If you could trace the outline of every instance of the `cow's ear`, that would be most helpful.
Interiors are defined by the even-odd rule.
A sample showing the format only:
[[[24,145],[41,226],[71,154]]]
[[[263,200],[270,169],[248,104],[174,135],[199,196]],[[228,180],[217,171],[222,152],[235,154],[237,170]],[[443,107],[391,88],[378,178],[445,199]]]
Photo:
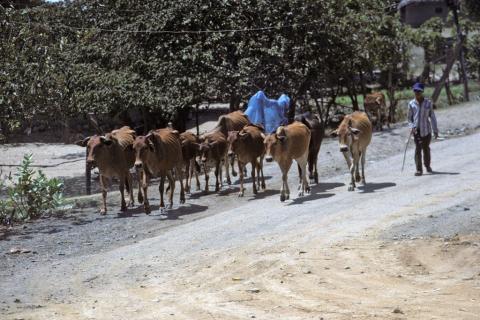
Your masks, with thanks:
[[[337,137],[338,135],[338,130],[332,130],[329,134],[330,137]]]
[[[278,140],[282,143],[284,143],[287,139],[287,137],[283,135],[277,135]]]
[[[105,138],[107,137],[102,136],[101,135],[100,140],[102,143],[103,144],[107,145],[108,146],[109,146],[114,142],[110,139]]]
[[[88,142],[90,139],[90,137],[86,137],[85,139],[76,141],[74,143],[79,146],[82,147],[86,147],[88,143]]]
[[[214,142],[209,142],[208,145],[210,148],[214,147],[220,142],[216,141],[212,141]]]
[[[359,135],[361,131],[359,129],[355,128],[349,128],[351,133],[353,134],[354,139],[358,139],[359,137]]]

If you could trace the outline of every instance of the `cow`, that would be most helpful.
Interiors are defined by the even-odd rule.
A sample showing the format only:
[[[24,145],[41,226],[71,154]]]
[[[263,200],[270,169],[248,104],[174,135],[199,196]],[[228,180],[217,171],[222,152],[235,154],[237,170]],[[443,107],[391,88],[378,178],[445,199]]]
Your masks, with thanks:
[[[202,141],[211,134],[219,132],[223,134],[226,140],[229,131],[239,131],[248,124],[250,123],[247,117],[244,113],[240,111],[236,111],[225,115],[220,116],[216,125],[212,130],[206,133],[200,138]],[[231,165],[232,175],[235,177],[237,174],[234,168],[234,159],[229,163],[228,158],[225,159],[226,179],[228,184],[231,185],[231,180],[229,170],[229,164]]]
[[[333,136],[338,136],[340,149],[344,156],[351,173],[351,181],[348,190],[350,191],[354,191],[356,186],[355,182],[360,182],[365,185],[365,163],[366,151],[372,137],[372,125],[366,113],[357,111],[345,117],[337,129],[330,134]],[[362,173],[361,178],[359,172],[359,163],[360,159],[362,166]]]
[[[255,178],[255,171],[257,171],[259,180],[258,183],[262,189],[266,189],[265,180],[263,174],[263,159],[265,151],[264,142],[265,137],[263,127],[250,124],[246,126],[240,131],[230,131],[227,140],[229,145],[228,154],[230,158],[237,156],[237,160],[239,165],[240,181],[240,189],[239,196],[244,197],[244,168],[248,163],[252,163],[252,172],[251,170],[253,189],[253,193],[257,195],[257,188]],[[261,185],[260,182],[260,177],[261,179]]]
[[[114,178],[118,178],[121,197],[121,212],[127,211],[127,205],[124,195],[124,190],[125,186],[129,197],[128,205],[132,207],[134,203],[133,192],[132,177],[129,170],[134,165],[135,159],[135,155],[132,147],[135,137],[135,133],[128,125],[104,135],[96,135],[87,137],[81,141],[76,142],[77,145],[87,148],[87,163],[98,168],[99,172],[99,177],[102,194],[102,204],[100,210],[100,214],[105,215],[107,211],[106,202],[108,179]]]
[[[195,144],[199,142],[198,137],[194,134],[188,131],[180,134],[180,138],[183,158],[185,170],[186,177],[185,184],[185,189],[186,193],[191,193],[191,181],[193,177],[193,174],[195,174],[197,190],[200,190],[200,182],[198,176],[198,170],[197,169],[198,165],[196,161],[197,151]]]
[[[371,122],[374,123],[377,131],[383,131],[383,122],[387,122],[386,123],[389,129],[390,128],[388,107],[387,109],[385,95],[381,92],[375,92],[366,95],[364,102],[364,108],[365,112],[368,116]]]
[[[295,120],[303,123],[309,128],[311,133],[311,137],[309,145],[308,162],[308,167],[310,183],[314,183],[318,184],[318,174],[317,163],[318,155],[324,135],[325,130],[323,124],[316,115],[312,115],[312,114],[308,112],[303,114],[295,116]]]
[[[208,182],[209,178],[209,170],[212,165],[215,169],[215,178],[216,176],[215,191],[218,192],[222,184],[222,174],[221,161],[228,161],[227,157],[228,145],[226,138],[223,133],[219,132],[210,133],[201,143],[195,144],[204,170],[205,178],[205,192],[209,192],[209,186]]]
[[[156,176],[160,176],[159,194],[160,192],[160,210],[165,210],[164,197],[163,199],[165,178],[168,179],[170,188],[168,209],[173,207],[173,195],[175,187],[175,180],[173,174],[173,169],[180,182],[180,204],[185,203],[185,197],[182,166],[183,162],[182,151],[179,132],[168,128],[151,131],[145,136],[138,136],[135,140],[133,146],[135,153],[135,166],[139,175],[140,182],[144,197],[143,201],[146,214],[151,214],[147,191],[150,177]]]
[[[306,176],[306,169],[307,165],[310,139],[310,131],[306,125],[296,121],[286,126],[280,126],[275,133],[267,136],[264,141],[266,152],[265,160],[268,162],[276,161],[279,165],[282,172],[282,184],[280,198],[282,202],[289,199],[290,193],[288,185],[288,172],[294,159],[297,163],[300,171],[299,197],[311,191]]]

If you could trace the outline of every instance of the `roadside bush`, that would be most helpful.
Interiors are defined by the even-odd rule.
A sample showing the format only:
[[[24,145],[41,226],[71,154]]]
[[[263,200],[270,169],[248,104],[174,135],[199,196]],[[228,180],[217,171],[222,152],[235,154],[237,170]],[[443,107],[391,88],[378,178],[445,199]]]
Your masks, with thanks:
[[[9,223],[12,221],[23,221],[37,218],[61,205],[63,201],[62,193],[63,183],[56,178],[48,179],[44,173],[40,170],[36,171],[31,168],[32,164],[32,154],[25,155],[17,173],[13,175],[9,174],[7,178],[0,181],[0,187],[7,196],[0,200],[0,219],[5,223]]]

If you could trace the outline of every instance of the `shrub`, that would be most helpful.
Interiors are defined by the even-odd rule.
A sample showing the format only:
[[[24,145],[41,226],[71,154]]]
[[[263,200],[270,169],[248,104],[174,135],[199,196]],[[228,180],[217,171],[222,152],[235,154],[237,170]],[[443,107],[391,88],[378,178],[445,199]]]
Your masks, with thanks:
[[[62,192],[63,184],[58,178],[48,179],[44,173],[40,170],[36,171],[31,168],[32,162],[32,154],[25,155],[17,173],[13,175],[9,173],[8,177],[0,182],[0,186],[6,193],[6,197],[0,200],[0,219],[7,223],[11,221],[23,221],[38,218],[58,206],[63,202]]]

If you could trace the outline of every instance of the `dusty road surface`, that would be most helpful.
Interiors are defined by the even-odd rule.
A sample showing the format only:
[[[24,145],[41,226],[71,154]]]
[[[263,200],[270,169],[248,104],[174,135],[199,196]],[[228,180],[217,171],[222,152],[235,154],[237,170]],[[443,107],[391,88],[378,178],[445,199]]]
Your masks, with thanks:
[[[473,134],[432,144],[435,174],[413,177],[412,149],[408,151],[405,173],[400,173],[405,126],[375,136],[372,149],[367,156],[367,185],[353,192],[346,191],[345,165],[333,140],[322,146],[320,162],[322,168],[320,184],[313,187],[311,195],[280,204],[278,193],[279,183],[277,166],[266,166],[268,190],[254,197],[249,194],[241,200],[236,197],[237,185],[225,190],[221,195],[194,193],[185,206],[164,215],[145,216],[138,208],[130,216],[118,217],[114,208],[119,205],[115,194],[109,195],[111,212],[101,219],[90,205],[65,216],[47,218],[28,225],[26,229],[20,226],[0,240],[0,319],[338,319],[478,319],[480,314],[480,144],[480,133],[473,133],[480,123],[480,117],[469,108],[471,115],[466,121]],[[10,247],[24,247],[37,253],[8,254]],[[445,130],[457,120],[448,121],[440,115]],[[290,177],[291,188],[296,189],[295,170]]]

